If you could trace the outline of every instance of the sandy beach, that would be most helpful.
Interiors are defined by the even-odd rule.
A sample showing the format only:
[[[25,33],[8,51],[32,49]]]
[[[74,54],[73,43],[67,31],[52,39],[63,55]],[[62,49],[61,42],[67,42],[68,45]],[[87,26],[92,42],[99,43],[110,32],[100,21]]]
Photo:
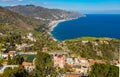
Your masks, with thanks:
[[[48,26],[49,30],[48,32],[51,36],[52,35],[51,32],[51,30],[52,32],[54,28],[61,22],[62,22],[75,19],[80,18],[78,17],[74,18],[68,19],[57,20],[51,21]],[[56,42],[58,40],[54,38],[53,38]]]
[[[55,28],[53,27],[56,27],[58,23],[59,24],[61,22],[67,21],[64,19],[62,20],[51,21],[48,26],[49,27],[49,31],[51,31]]]
[[[54,27],[56,27],[58,23],[59,24],[61,22],[67,21],[64,19],[63,20],[59,20],[51,21],[48,26],[49,30],[48,32],[51,36],[52,34],[49,32],[53,31]],[[57,41],[57,39],[53,38],[54,41]]]

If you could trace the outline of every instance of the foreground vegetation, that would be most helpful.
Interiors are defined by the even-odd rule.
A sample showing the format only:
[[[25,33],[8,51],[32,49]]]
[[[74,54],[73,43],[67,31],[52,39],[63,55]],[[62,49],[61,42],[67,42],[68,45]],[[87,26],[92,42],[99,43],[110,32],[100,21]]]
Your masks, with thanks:
[[[4,71],[4,72],[1,77],[44,77],[48,76],[48,75],[52,77],[56,77],[57,75],[56,69],[53,67],[52,55],[51,57],[48,53],[46,53],[39,51],[38,52],[36,56],[35,65],[35,69],[29,73],[28,73],[24,70],[25,69],[20,66],[17,68],[11,69],[13,68],[6,68]],[[9,59],[8,64],[11,64],[11,61],[14,66],[14,62],[18,60],[15,60],[16,59],[18,58],[13,58],[14,60],[10,61]],[[20,62],[22,61],[17,61]],[[20,64],[19,62],[18,64]]]
[[[92,71],[90,72],[89,77],[119,77],[119,67],[107,64],[106,65],[102,64],[94,64],[92,67]]]
[[[82,38],[81,38],[70,40],[65,41],[66,44],[69,49],[70,49],[71,53],[75,53],[83,57],[97,59],[104,59],[109,61],[110,60],[116,59],[117,60],[119,56],[119,47],[120,41],[115,39],[105,38],[100,38],[88,37],[84,37]],[[93,55],[95,56],[90,56]]]

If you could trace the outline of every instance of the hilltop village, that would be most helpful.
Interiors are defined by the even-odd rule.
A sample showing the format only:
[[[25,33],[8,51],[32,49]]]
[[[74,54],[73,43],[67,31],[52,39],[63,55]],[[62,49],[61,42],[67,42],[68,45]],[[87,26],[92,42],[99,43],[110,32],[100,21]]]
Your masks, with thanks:
[[[93,58],[88,56],[84,56],[86,55],[82,53],[84,55],[79,55],[81,50],[85,49],[84,48],[78,49],[80,50],[77,53],[78,50],[74,51],[72,51],[69,49],[70,42],[67,46],[68,41],[58,42],[54,41],[51,37],[51,41],[54,43],[55,42],[56,44],[55,49],[53,47],[49,47],[52,45],[47,45],[47,43],[46,42],[43,46],[39,46],[39,45],[35,43],[38,43],[38,40],[32,32],[30,32],[25,35],[25,36],[12,35],[12,32],[10,35],[12,36],[6,36],[6,34],[0,33],[0,36],[2,41],[0,45],[1,52],[0,53],[0,63],[1,61],[0,70],[0,74],[4,74],[6,68],[9,67],[13,69],[17,67],[17,68],[21,68],[25,70],[27,73],[31,73],[33,71],[37,68],[35,62],[37,57],[36,56],[38,52],[43,53],[49,54],[51,57],[51,61],[53,62],[52,66],[56,68],[55,69],[56,73],[58,73],[57,77],[88,77],[88,75],[91,71],[92,69],[92,65],[98,64],[107,65],[107,64],[112,65],[119,67],[119,61],[117,55],[119,54],[113,53],[116,54],[113,58],[109,59],[109,57],[105,56],[105,58],[102,58],[104,54],[103,54],[101,50],[97,51],[97,54],[93,53]],[[110,43],[111,42],[109,41],[114,42],[109,39],[106,38],[106,40],[99,40],[99,39],[95,41],[93,40],[83,40],[79,42],[82,45],[90,44],[93,45],[92,48],[94,47],[95,49],[100,44],[104,44],[104,47],[106,44],[106,48]],[[44,41],[39,39],[39,43]],[[116,46],[116,51],[119,50],[119,46],[118,49]],[[36,61],[40,61],[38,62],[42,61],[40,59]],[[115,41],[117,46],[117,42],[119,41]],[[47,37],[46,35],[42,37]],[[75,43],[73,44],[78,44],[76,43]],[[70,47],[71,49],[72,47],[72,46]],[[49,75],[46,76],[49,77]],[[92,57],[92,54],[91,55]],[[44,62],[44,59],[43,60]]]

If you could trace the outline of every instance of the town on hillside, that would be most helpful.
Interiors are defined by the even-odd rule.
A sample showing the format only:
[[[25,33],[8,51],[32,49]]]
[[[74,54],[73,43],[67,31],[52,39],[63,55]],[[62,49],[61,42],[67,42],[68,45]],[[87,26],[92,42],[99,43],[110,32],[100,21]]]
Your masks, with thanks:
[[[56,77],[88,77],[90,73],[93,69],[93,67],[92,66],[97,64],[106,65],[110,65],[118,67],[120,67],[119,59],[111,59],[107,60],[98,58],[90,58],[86,56],[82,56],[77,54],[78,53],[72,53],[78,51],[71,51],[70,48],[72,48],[72,45],[69,49],[69,44],[67,47],[65,40],[64,42],[57,43],[55,41],[55,46],[57,45],[58,47],[51,47],[51,45],[45,45],[45,44],[41,46],[35,43],[44,44],[40,42],[44,42],[42,38],[38,38],[41,40],[37,40],[39,39],[35,37],[34,33],[30,32],[23,36],[22,35],[20,36],[16,35],[16,36],[11,34],[11,36],[6,36],[6,34],[0,33],[0,41],[1,39],[0,46],[0,73],[1,75],[5,73],[7,68],[11,68],[13,69],[17,68],[21,68],[29,74],[30,73],[34,71],[37,67],[36,63],[42,62],[41,59],[46,61],[46,59],[42,58],[42,55],[38,57],[39,56],[35,56],[39,54],[38,52],[40,52],[43,54],[45,53],[50,55],[51,57],[51,61],[52,63],[53,61],[52,68],[53,66],[57,74]],[[86,46],[84,45],[88,44],[88,43],[93,45],[92,47],[96,48],[100,44],[104,44],[104,46],[109,44],[108,40],[95,41],[83,40],[81,42],[81,45]],[[98,56],[103,57],[101,56],[105,54],[103,54],[102,51],[98,50],[100,51],[96,53]],[[51,71],[47,69],[46,68],[46,72],[48,73]],[[119,51],[120,48],[118,46],[118,50],[117,48],[114,50]],[[46,77],[52,77],[49,73]],[[78,48],[79,51],[83,49]],[[95,56],[93,55],[95,54],[91,55],[89,56]],[[50,62],[48,62],[49,66],[51,64],[49,64]],[[45,40],[46,34],[45,37],[43,36]],[[78,43],[73,43],[76,44]],[[115,54],[118,55],[120,54]],[[48,66],[47,64],[46,67]],[[54,40],[51,42],[53,42]]]

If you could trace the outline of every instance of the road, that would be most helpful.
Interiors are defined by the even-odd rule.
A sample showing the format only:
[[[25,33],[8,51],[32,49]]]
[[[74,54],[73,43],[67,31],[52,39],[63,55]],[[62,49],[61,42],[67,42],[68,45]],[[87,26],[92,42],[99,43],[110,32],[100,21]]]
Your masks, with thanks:
[[[7,67],[11,67],[12,69],[16,67],[20,67],[17,65],[2,65],[4,66],[0,67],[0,74],[2,74]]]

